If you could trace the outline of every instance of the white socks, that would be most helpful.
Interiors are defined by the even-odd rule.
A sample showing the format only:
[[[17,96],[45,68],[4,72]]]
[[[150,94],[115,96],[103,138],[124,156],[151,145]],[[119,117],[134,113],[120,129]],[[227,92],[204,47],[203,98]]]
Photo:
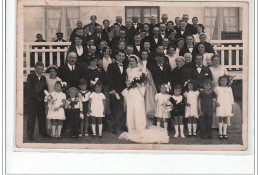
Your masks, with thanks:
[[[93,135],[96,135],[96,124],[92,124],[92,127]]]
[[[180,132],[181,138],[185,138],[184,133],[184,129],[183,125],[180,125]]]
[[[193,135],[196,135],[197,128],[197,124],[193,124]]]
[[[62,126],[60,126],[62,125],[58,126],[57,135],[60,136],[61,136],[61,132]]]
[[[219,123],[219,135],[222,135],[222,129],[223,123]]]
[[[192,132],[192,124],[188,124],[188,131],[190,135]]]
[[[179,129],[178,125],[173,126],[175,127],[175,133],[174,137],[178,137],[179,135]]]
[[[102,124],[98,124],[99,135],[102,135],[102,127],[103,125]]]

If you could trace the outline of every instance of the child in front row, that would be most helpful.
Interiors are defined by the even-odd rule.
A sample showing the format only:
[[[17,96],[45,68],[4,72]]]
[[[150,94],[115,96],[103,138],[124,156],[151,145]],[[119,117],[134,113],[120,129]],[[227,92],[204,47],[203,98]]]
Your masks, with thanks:
[[[93,83],[92,85],[94,90],[89,97],[88,112],[91,117],[92,123],[93,138],[97,136],[96,131],[96,120],[98,123],[98,129],[99,133],[97,137],[102,138],[102,129],[103,127],[102,122],[102,118],[105,117],[106,107],[106,100],[105,95],[101,92],[102,88],[102,84],[98,81]]]
[[[87,90],[88,85],[87,80],[83,79],[80,79],[79,89],[80,87],[79,93],[79,97],[82,103],[83,107],[83,113],[84,117],[85,118],[81,119],[80,128],[80,132],[79,137],[82,137],[84,135],[85,137],[89,135],[88,134],[89,118],[87,114],[88,112],[88,105],[89,97],[91,93],[89,90]]]
[[[210,139],[213,137],[211,135],[212,131],[213,113],[213,111],[216,95],[212,88],[213,83],[212,80],[205,80],[204,83],[204,89],[200,92],[199,97],[199,104],[200,122],[200,135],[203,140],[206,137]]]
[[[72,139],[77,139],[79,135],[78,130],[78,129],[80,125],[80,119],[83,119],[84,117],[83,112],[83,108],[82,103],[80,99],[78,94],[78,90],[74,87],[70,87],[68,90],[68,97],[66,101],[66,107],[69,121],[70,125],[70,134]]]
[[[157,119],[157,127],[159,128],[161,124],[162,121],[164,125],[164,129],[168,130],[167,129],[168,125],[168,120],[170,117],[171,106],[172,106],[169,100],[171,96],[171,95],[167,94],[169,93],[169,90],[167,90],[166,84],[163,84],[159,86],[160,92],[155,95],[155,99],[156,105],[155,115]]]
[[[217,96],[217,100],[216,117],[220,118],[219,119],[219,139],[227,139],[228,137],[226,131],[227,133],[227,117],[232,117],[233,115],[233,110],[234,100],[233,93],[231,87],[228,86],[230,82],[230,77],[226,75],[220,76],[218,82],[219,84],[220,85],[215,88],[215,92]],[[222,131],[223,128],[223,133]]]
[[[189,119],[188,120],[188,137],[192,136],[192,135],[196,136],[197,127],[198,111],[198,101],[199,91],[196,90],[195,82],[193,81],[189,81],[187,85],[188,89],[184,94],[186,104],[185,111],[185,118]],[[193,128],[193,133],[192,131]]]
[[[184,97],[181,95],[182,89],[181,85],[175,85],[174,90],[174,94],[170,99],[171,103],[173,104],[173,108],[171,114],[172,112],[171,116],[174,120],[175,134],[174,136],[175,138],[179,136],[179,126],[180,128],[180,134],[181,138],[185,138],[184,131],[183,118],[185,111],[185,106]]]
[[[50,93],[51,94],[47,97],[48,107],[49,111],[48,109],[47,120],[48,118],[51,122],[51,137],[60,139],[61,137],[61,132],[63,120],[65,120],[65,114],[64,109],[66,101],[66,96],[62,91],[62,86],[61,81],[56,81],[54,85],[54,91]]]

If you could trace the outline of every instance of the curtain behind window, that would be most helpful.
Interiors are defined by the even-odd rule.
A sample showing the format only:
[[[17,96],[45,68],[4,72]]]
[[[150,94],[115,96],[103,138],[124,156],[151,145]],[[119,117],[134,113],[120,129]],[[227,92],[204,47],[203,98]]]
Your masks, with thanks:
[[[56,33],[61,31],[61,18],[62,10],[60,9],[47,9],[47,36],[46,40],[48,41],[52,41],[56,39]]]

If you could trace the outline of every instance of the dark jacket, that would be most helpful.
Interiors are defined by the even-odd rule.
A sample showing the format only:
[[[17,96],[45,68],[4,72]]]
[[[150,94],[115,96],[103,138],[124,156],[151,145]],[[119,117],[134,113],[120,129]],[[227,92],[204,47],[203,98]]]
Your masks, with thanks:
[[[120,95],[122,96],[121,93],[123,91],[126,86],[126,68],[124,65],[123,72],[121,75],[120,69],[117,62],[115,62],[110,64],[109,63],[107,70],[108,79],[109,85],[109,91],[114,90]]]
[[[29,103],[43,103],[44,101],[45,93],[44,95],[44,90],[48,90],[47,82],[46,81],[46,77],[42,75],[39,81],[37,74],[34,72],[30,74],[29,74],[27,78],[26,84],[26,88],[28,100]]]
[[[68,64],[66,64],[61,66],[60,66],[58,70],[58,77],[60,77],[63,82],[66,82],[68,87],[74,87],[78,88],[79,82],[80,79],[83,78],[83,72],[81,67],[77,65],[75,65],[75,69],[72,71],[69,69]]]

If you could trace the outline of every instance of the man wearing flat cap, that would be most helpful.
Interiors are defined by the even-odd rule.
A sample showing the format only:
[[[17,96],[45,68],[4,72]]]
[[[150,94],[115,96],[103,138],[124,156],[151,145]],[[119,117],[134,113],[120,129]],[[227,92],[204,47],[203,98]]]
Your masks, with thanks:
[[[67,41],[63,39],[63,33],[61,32],[57,32],[56,34],[57,38],[58,39],[53,42],[67,42]],[[60,65],[58,66],[63,65],[64,65],[65,59],[65,57],[64,52],[60,52]],[[53,57],[53,64],[57,65],[57,52],[54,52]],[[58,47],[60,47],[60,49],[63,49],[67,46],[62,46],[62,45],[60,46],[56,45],[58,46],[53,46],[54,50],[55,49]]]

